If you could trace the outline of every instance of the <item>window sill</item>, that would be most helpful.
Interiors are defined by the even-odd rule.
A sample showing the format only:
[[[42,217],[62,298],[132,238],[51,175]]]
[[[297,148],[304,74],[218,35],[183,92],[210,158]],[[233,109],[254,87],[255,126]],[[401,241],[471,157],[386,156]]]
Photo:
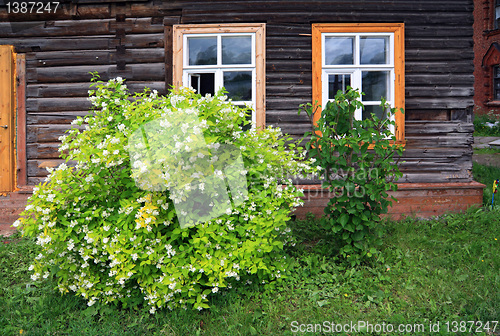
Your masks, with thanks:
[[[496,36],[494,35],[499,35],[500,33],[500,28],[496,29],[488,30],[486,30],[483,32],[483,36],[487,37]]]
[[[500,100],[491,100],[493,101],[489,101],[483,104],[486,106],[491,107],[500,107]]]

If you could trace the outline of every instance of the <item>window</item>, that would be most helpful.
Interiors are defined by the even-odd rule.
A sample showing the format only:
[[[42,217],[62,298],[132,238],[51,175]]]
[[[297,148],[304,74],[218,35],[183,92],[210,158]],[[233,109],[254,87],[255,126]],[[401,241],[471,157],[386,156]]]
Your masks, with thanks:
[[[495,4],[494,21],[494,29],[500,29],[500,0],[495,0]]]
[[[382,96],[393,107],[404,108],[404,24],[313,24],[313,101],[318,101],[323,107],[328,101],[333,100],[338,90],[345,90],[347,86],[359,89],[366,94],[361,98],[366,108],[362,111],[356,111],[355,117],[359,119],[368,118],[373,112],[379,117],[385,117],[386,113],[380,106]],[[398,143],[402,143],[404,139],[404,115],[399,112],[395,115],[396,129],[392,130],[396,137]],[[320,118],[319,112],[315,117],[315,121]]]
[[[493,67],[493,100],[500,100],[500,69],[499,65],[497,65]]]
[[[235,105],[250,105],[254,110],[251,117],[255,127],[263,127],[265,123],[264,101],[265,91],[265,24],[212,24],[210,25],[175,25],[173,32],[174,39],[173,44],[173,78],[174,86],[189,86],[197,90],[202,95],[214,93],[224,86],[228,92],[228,96]]]

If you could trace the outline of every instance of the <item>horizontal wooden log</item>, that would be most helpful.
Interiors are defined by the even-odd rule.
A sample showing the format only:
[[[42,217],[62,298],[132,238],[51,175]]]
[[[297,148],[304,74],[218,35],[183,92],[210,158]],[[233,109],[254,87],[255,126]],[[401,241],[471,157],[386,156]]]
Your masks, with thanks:
[[[450,85],[458,85],[462,86],[467,85],[471,85],[475,77],[471,74],[416,74],[406,74],[405,77],[406,84],[410,86],[414,86],[418,85],[422,86],[437,85],[443,85],[441,84]]]
[[[101,77],[101,80],[107,80],[119,76],[132,81],[160,81],[164,80],[164,63],[153,63],[149,64],[127,64],[124,70],[117,70],[117,66],[113,65],[89,66],[80,66],[27,69],[28,80],[32,83],[54,83],[77,82],[90,82],[91,77],[90,72],[97,71]]]
[[[0,36],[5,37],[13,36],[20,37],[41,37],[76,36],[103,35],[108,35],[111,33],[115,33],[117,29],[122,29],[127,33],[163,33],[163,26],[162,22],[157,22],[153,23],[151,17],[147,18],[126,18],[124,22],[116,22],[116,18],[108,19],[66,20],[40,21],[8,22],[0,22]]]
[[[406,73],[466,73],[470,73],[474,71],[474,66],[472,60],[467,60],[451,62],[443,61],[432,61],[426,60],[421,62],[411,61],[407,61],[405,65],[405,69]]]
[[[106,35],[70,37],[32,37],[10,38],[0,38],[0,44],[4,44],[13,45],[17,52],[23,53],[41,51],[58,51],[81,50],[113,49],[120,45],[130,48],[148,48],[152,47],[163,48],[163,34],[141,34],[127,35],[123,38],[119,39],[114,35]]]
[[[380,11],[380,7],[375,11],[367,10],[365,6],[357,6],[355,12],[345,12],[342,7],[337,5],[332,11],[319,6],[312,8],[308,6],[302,8],[307,8],[308,19],[318,22],[347,22],[351,21],[360,22],[367,22],[375,20],[378,22],[404,22],[407,24],[419,24],[447,26],[470,24],[472,26],[472,18],[467,15],[467,12],[460,13],[452,13],[448,12],[444,16],[442,12],[404,12],[396,13],[393,6],[388,11],[384,13]],[[235,15],[238,15],[239,22],[254,22],[256,14],[255,10],[246,12],[232,11],[226,7],[224,10],[216,11],[211,6],[209,12],[202,5],[196,9],[184,8],[182,19],[184,23],[234,22]],[[258,13],[259,17],[269,22],[286,22],[297,23],[304,22],[303,12],[299,10],[289,8],[287,3],[287,9],[281,8],[272,10],[269,6],[265,9],[269,11]]]
[[[31,177],[43,177],[48,175],[47,167],[48,168],[55,168],[65,161],[66,160],[58,159],[52,159],[48,160],[28,160],[27,163],[27,168],[28,176]]]
[[[51,51],[74,50],[92,50],[107,49],[111,48],[112,40],[116,37],[113,35],[103,35],[101,36],[84,36],[76,38],[74,37],[61,37],[57,38],[51,37],[21,38],[0,38],[0,44],[6,44],[13,45],[18,53],[26,53],[34,51]]]
[[[405,103],[405,108],[410,109],[424,109],[422,108],[431,109],[443,109],[441,108],[450,109],[464,109],[469,107],[473,105],[473,96],[467,97],[459,97],[462,99],[458,99],[454,97],[438,97],[434,98],[424,97],[407,97]]]
[[[103,35],[110,34],[109,24],[112,20],[108,19],[106,20],[64,20],[46,21],[2,22],[0,24],[0,36],[5,37],[11,36],[22,37],[47,37],[88,35]]]
[[[267,97],[294,97],[298,96],[303,97],[312,97],[312,87],[304,85],[296,85],[292,84],[286,85],[281,85],[278,83],[269,83],[266,87],[266,93]]]
[[[441,37],[435,38],[414,38],[405,40],[405,46],[410,49],[420,48],[433,49],[431,48],[447,49],[445,48],[454,49],[472,49],[473,45],[472,39],[466,39],[459,37],[459,38],[447,36],[445,40]],[[472,31],[469,32],[472,33]]]
[[[27,143],[33,143],[54,142],[58,142],[60,136],[64,135],[64,133],[72,127],[77,127],[70,125],[59,125],[54,124],[50,125],[27,125],[27,132],[26,130],[27,138]],[[82,129],[84,127],[78,127]]]
[[[405,37],[408,39],[428,37],[432,37],[441,38],[444,36],[448,37],[461,38],[470,38],[472,35],[471,31],[469,30],[456,29],[456,27],[452,27],[444,26],[441,27],[437,26],[430,27],[426,26],[418,26],[414,25],[410,26],[407,25],[405,28]]]
[[[448,61],[450,62],[464,60],[469,60],[473,58],[473,51],[464,50],[459,52],[456,50],[442,50],[434,49],[436,50],[418,49],[405,49],[405,61],[407,62],[420,61],[424,59],[431,61]]]
[[[473,151],[471,147],[461,148],[413,148],[406,145],[405,151],[403,153],[402,160],[415,159],[422,159],[431,160],[443,158],[454,158],[452,159],[460,158],[466,156],[468,157],[472,155]]]
[[[87,82],[81,83],[62,83],[40,84],[36,84],[28,85],[27,90],[27,98],[40,98],[63,97],[88,97],[88,89],[96,89],[89,87],[91,83]],[[126,83],[129,92],[142,92],[146,87],[152,90],[157,90],[161,94],[165,94],[165,85],[163,81],[151,82],[135,82],[127,80]]]
[[[266,99],[266,107],[271,110],[284,108],[284,106],[290,106],[298,111],[299,105],[310,102],[310,99],[305,99],[301,97],[295,98],[297,97],[289,97],[285,98],[275,97],[269,97],[269,95]]]
[[[312,66],[311,62],[307,62],[294,60],[290,59],[291,60],[268,60],[266,67],[266,72],[289,72],[304,71],[308,71],[308,72],[312,71]]]
[[[304,71],[298,72],[270,72],[266,74],[266,85],[305,85],[312,86],[312,76],[310,72]]]
[[[427,97],[431,96],[450,97],[462,97],[473,96],[474,92],[473,88],[469,86],[459,86],[449,85],[445,86],[437,85],[429,85],[428,87],[410,86],[406,86],[405,91],[406,97]]]
[[[454,121],[443,122],[423,121],[407,121],[405,125],[405,130],[407,135],[426,134],[442,134],[455,132],[458,133],[467,133],[467,137],[474,129],[474,125],[471,123],[466,123]]]
[[[164,61],[164,48],[147,48],[145,49],[125,49],[124,54],[119,54],[114,50],[92,50],[39,52],[27,53],[28,67],[48,67],[74,65],[99,65],[116,64],[117,58],[128,63],[159,63]]]
[[[85,116],[89,114],[89,111],[65,111],[63,112],[55,112],[35,113],[31,113],[27,114],[26,119],[26,123],[29,125],[39,125],[60,124],[67,125],[71,123],[76,117],[81,116]]]
[[[283,133],[291,135],[297,135],[302,136],[305,132],[310,131],[310,126],[306,124],[300,123],[275,122],[274,124],[273,122],[273,126],[278,127],[280,127]]]
[[[156,33],[154,34],[141,34],[127,35],[123,38],[117,39],[112,39],[110,45],[111,48],[115,48],[118,46],[123,46],[126,48],[164,48],[164,33]]]
[[[297,111],[282,111],[274,110],[266,112],[266,123],[271,125],[275,124],[279,124],[287,122],[288,123],[300,123],[309,125],[309,120],[304,111],[299,116]]]
[[[286,60],[290,59],[297,60],[312,60],[312,52],[310,48],[294,48],[272,47],[268,46],[266,49],[266,57],[268,61],[277,60]]]
[[[27,160],[38,159],[59,159],[60,153],[58,150],[60,144],[59,142],[55,143],[31,143],[27,145]]]
[[[455,136],[451,135],[445,136],[424,137],[412,136],[406,136],[406,145],[416,148],[423,148],[454,147],[469,147],[473,142],[473,137],[471,133],[469,136]]]
[[[465,172],[465,173],[455,174],[428,173],[410,173],[404,174],[402,178],[396,182],[403,183],[438,183],[461,182],[472,182],[472,174]]]
[[[398,164],[402,172],[407,173],[411,172],[418,173],[424,171],[429,173],[434,172],[438,173],[453,172],[461,172],[465,169],[472,169],[472,163],[470,158],[459,160],[452,158],[441,158],[437,159],[435,158],[427,160],[423,158],[419,160],[412,160],[406,158]],[[466,165],[466,161],[470,162],[470,166]],[[439,162],[433,161],[435,160],[439,160]]]
[[[55,98],[28,98],[26,102],[26,111],[29,113],[34,112],[57,111],[80,111],[89,110],[92,105],[90,101],[85,97],[72,97],[68,98],[59,97]]]

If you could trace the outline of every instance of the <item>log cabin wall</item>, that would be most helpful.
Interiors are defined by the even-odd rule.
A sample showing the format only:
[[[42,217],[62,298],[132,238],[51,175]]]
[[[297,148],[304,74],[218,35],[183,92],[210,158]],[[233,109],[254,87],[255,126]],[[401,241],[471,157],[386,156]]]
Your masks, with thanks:
[[[310,127],[305,114],[297,115],[299,104],[311,101],[312,92],[311,57],[311,23],[358,22],[405,23],[406,149],[401,167],[405,175],[400,182],[471,182],[473,128],[470,116],[473,99],[472,0],[365,1],[272,1],[268,0],[236,1],[105,1],[77,0],[72,2],[62,1],[56,14],[7,14],[4,7],[0,9],[0,44],[14,45],[16,53],[26,53],[26,112],[27,164],[28,184],[38,184],[47,174],[45,167],[59,164],[57,148],[59,136],[70,127],[70,122],[77,116],[86,114],[90,105],[86,98],[91,71],[98,71],[103,80],[119,76],[127,79],[127,86],[133,90],[141,90],[147,86],[164,94],[171,80],[171,42],[168,36],[174,23],[266,23],[266,124],[281,127],[284,132],[298,138]]]

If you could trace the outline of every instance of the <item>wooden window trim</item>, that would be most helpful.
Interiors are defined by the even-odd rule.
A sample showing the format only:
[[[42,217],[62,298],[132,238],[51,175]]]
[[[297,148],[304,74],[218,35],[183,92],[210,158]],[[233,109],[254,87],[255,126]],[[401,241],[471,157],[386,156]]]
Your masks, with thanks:
[[[312,24],[312,78],[313,103],[322,103],[322,33],[394,33],[394,70],[395,76],[394,95],[394,107],[398,109],[395,116],[396,127],[395,132],[396,140],[396,144],[405,144],[405,122],[404,115],[399,109],[405,107],[405,82],[404,69],[405,65],[404,60],[404,23],[323,23],[321,24]],[[318,109],[314,116],[313,121],[316,123],[319,119],[322,111]]]
[[[15,170],[16,166],[15,147],[15,139],[16,127],[15,122],[16,100],[16,54],[12,45],[0,45],[0,127],[1,159],[0,188],[0,193],[11,192],[15,190],[16,182],[16,175]]]
[[[183,68],[183,34],[209,34],[232,33],[255,33],[255,57],[256,87],[255,91],[256,99],[255,104],[256,128],[265,128],[265,35],[265,24],[250,24],[238,23],[236,24],[186,24],[173,26],[173,74],[172,83],[175,88],[182,86]]]

